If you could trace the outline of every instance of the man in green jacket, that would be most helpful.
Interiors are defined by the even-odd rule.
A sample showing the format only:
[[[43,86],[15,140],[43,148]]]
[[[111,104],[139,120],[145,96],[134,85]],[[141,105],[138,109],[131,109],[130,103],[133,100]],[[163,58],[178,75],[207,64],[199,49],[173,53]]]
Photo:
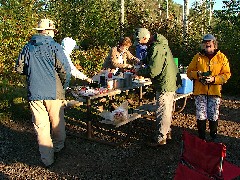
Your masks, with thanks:
[[[176,82],[177,78],[178,69],[174,61],[173,56],[170,49],[168,45],[168,41],[163,35],[159,34],[154,34],[150,40],[150,44],[148,49],[147,56],[144,60],[147,67],[140,68],[137,74],[146,77],[151,78],[154,88],[156,92],[157,107],[156,116],[156,135],[153,142],[149,143],[150,146],[166,145],[167,139],[171,139],[171,126],[173,106],[175,92],[177,88]]]

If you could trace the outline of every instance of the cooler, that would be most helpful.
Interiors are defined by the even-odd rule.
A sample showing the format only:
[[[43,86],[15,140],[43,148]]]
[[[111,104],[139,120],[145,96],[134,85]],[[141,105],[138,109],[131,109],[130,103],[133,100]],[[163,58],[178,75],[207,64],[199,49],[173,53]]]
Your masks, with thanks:
[[[182,86],[177,89],[176,92],[177,93],[181,94],[185,94],[189,93],[193,91],[193,81],[188,78],[186,74],[181,74],[182,84]]]

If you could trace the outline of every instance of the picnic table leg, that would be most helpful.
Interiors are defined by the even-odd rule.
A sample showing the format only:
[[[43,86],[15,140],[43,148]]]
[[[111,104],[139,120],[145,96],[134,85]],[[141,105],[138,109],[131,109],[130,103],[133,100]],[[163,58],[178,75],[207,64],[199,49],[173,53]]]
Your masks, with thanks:
[[[91,139],[92,137],[92,128],[91,119],[92,121],[91,116],[91,101],[89,97],[87,97],[87,138]]]
[[[129,96],[129,90],[127,90],[125,91],[126,97],[127,102],[128,100],[129,105],[134,106],[134,102]]]
[[[142,106],[143,102],[142,104],[143,94],[143,87],[141,85],[139,88],[139,106]]]
[[[131,136],[132,132],[131,133],[132,129],[132,123],[130,122],[129,124],[127,133],[125,138],[121,139],[123,140],[119,142],[111,142],[100,139],[96,137],[95,138],[93,132],[92,128],[92,124],[91,109],[91,100],[88,96],[87,99],[87,139],[91,141],[98,142],[100,143],[109,145],[114,146],[121,146],[128,142]],[[111,95],[109,98],[110,101],[113,101],[113,97]]]
[[[184,102],[182,106],[179,110],[175,111],[176,103],[176,102],[175,100],[173,106],[174,110],[173,108],[174,114],[182,112],[186,105],[187,100],[188,96],[187,96],[185,97],[184,98]]]
[[[113,110],[117,109],[118,106],[114,104],[115,95],[113,98],[113,96],[109,96],[109,105],[108,110],[111,111],[115,111]],[[111,105],[111,106],[110,107],[110,105]]]

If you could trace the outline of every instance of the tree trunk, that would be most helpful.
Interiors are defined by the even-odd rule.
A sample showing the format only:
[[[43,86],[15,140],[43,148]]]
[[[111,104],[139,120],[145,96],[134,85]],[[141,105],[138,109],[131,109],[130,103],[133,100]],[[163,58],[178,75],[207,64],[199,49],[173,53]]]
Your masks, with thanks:
[[[184,0],[184,6],[183,11],[184,9],[183,16],[184,14],[183,21],[183,35],[184,40],[185,42],[186,38],[188,31],[188,22],[189,8],[188,6],[189,2],[188,1],[190,0]]]

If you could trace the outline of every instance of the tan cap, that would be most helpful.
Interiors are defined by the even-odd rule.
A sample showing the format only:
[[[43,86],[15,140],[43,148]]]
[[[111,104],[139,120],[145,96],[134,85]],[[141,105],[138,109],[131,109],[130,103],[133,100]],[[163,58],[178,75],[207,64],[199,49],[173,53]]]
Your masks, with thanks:
[[[53,21],[49,19],[41,19],[38,24],[38,27],[37,28],[33,28],[33,29],[38,30],[55,30],[55,26]]]
[[[150,34],[149,30],[145,28],[137,28],[135,34],[134,39],[135,37],[135,44],[134,42],[135,45],[139,43],[139,42],[142,38],[146,37],[147,34]]]
[[[141,39],[145,37],[146,37],[147,34],[149,34],[151,33],[147,30],[149,29],[143,28],[138,28],[137,30],[136,28],[136,33],[135,34],[136,38],[140,40]]]

